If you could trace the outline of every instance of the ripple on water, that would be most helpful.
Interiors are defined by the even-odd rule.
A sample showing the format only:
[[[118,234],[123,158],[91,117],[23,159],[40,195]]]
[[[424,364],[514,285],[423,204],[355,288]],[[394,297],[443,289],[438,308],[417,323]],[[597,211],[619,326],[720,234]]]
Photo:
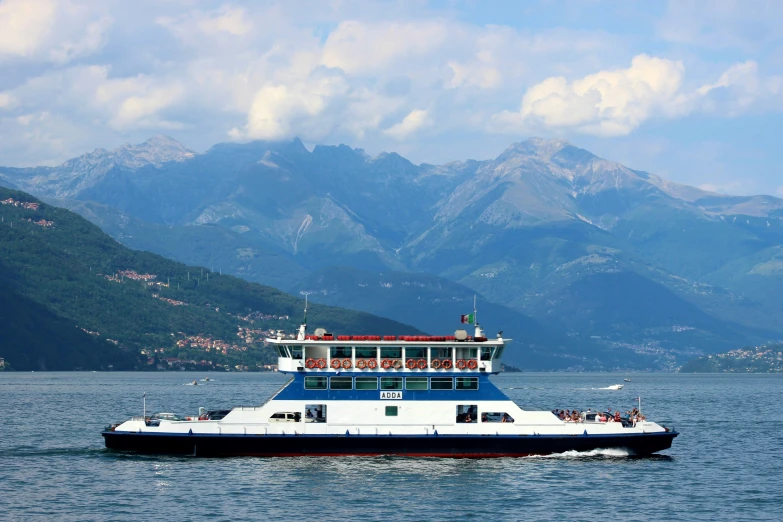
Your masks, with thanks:
[[[218,382],[185,388],[182,383],[204,378],[204,374],[40,373],[30,374],[0,374],[5,416],[0,425],[0,492],[4,513],[23,520],[145,519],[288,520],[294,518],[392,520],[494,519],[515,520],[588,520],[605,519],[652,520],[779,519],[777,502],[783,481],[778,471],[783,451],[778,441],[783,419],[768,415],[769,406],[783,400],[783,378],[766,376],[709,376],[641,375],[622,390],[598,390],[623,378],[604,374],[507,374],[494,379],[517,403],[547,408],[630,409],[639,395],[647,416],[677,427],[681,434],[667,453],[640,460],[615,449],[513,459],[425,459],[348,457],[256,458],[205,459],[186,457],[162,457],[115,453],[104,450],[99,432],[105,425],[141,413],[141,392],[146,391],[149,411],[194,412],[199,406],[220,407],[263,402],[286,378],[268,374],[221,374]]]

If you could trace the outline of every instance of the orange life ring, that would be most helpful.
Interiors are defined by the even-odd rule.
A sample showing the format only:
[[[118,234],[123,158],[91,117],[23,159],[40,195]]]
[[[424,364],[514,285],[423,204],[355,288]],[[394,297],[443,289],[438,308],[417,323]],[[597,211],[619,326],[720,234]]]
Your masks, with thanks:
[[[472,370],[477,368],[477,361],[472,359],[468,361],[467,365],[468,369],[470,369]]]
[[[394,359],[392,364],[395,369],[399,369],[402,367],[402,363],[401,360],[397,359]]]
[[[316,361],[312,358],[308,358],[306,361],[306,366],[308,369],[312,369],[315,368],[316,365]]]
[[[375,359],[370,359],[367,363],[367,367],[370,369],[375,369],[377,366],[377,360]]]
[[[438,359],[433,359],[431,362],[431,367],[434,369],[439,369],[441,366],[441,361]]]
[[[406,365],[408,369],[414,369],[416,366],[416,360],[412,359],[408,359],[406,362]]]
[[[326,368],[327,364],[326,363],[326,359],[322,358],[319,358],[317,362],[317,365],[319,369],[323,369]]]
[[[456,363],[456,367],[461,370],[466,368],[467,364],[467,362],[463,359],[458,359]]]
[[[390,369],[392,365],[392,361],[389,359],[383,359],[381,365],[383,369]]]
[[[341,366],[341,361],[338,359],[332,359],[331,363],[331,367],[334,369],[339,369]]]
[[[352,364],[352,363],[351,359],[344,359],[342,363],[342,367],[345,369],[347,369],[351,368]]]
[[[358,360],[357,361],[356,366],[358,369],[362,369],[366,368],[367,364],[365,360],[364,359],[360,359]]]
[[[424,369],[427,367],[427,363],[426,359],[419,359],[417,365],[419,369]]]
[[[452,368],[452,360],[450,359],[444,359],[442,363],[442,367],[447,370]]]

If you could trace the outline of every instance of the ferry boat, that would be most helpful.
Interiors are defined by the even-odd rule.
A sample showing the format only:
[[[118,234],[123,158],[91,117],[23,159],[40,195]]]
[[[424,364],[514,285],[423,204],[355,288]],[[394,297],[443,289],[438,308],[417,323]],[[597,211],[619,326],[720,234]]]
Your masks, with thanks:
[[[551,412],[521,409],[488,378],[499,373],[507,340],[500,334],[489,340],[478,323],[471,337],[466,330],[457,330],[453,336],[335,336],[320,328],[308,335],[304,321],[294,339],[286,339],[281,331],[267,341],[278,351],[278,371],[291,375],[291,379],[262,405],[220,410],[200,408],[199,415],[180,416],[170,413],[136,417],[102,431],[107,449],[153,454],[175,454],[199,456],[373,456],[386,455],[420,457],[513,457],[618,448],[643,457],[669,448],[678,432],[647,420],[610,422],[595,412],[584,412],[576,421],[566,422]]]

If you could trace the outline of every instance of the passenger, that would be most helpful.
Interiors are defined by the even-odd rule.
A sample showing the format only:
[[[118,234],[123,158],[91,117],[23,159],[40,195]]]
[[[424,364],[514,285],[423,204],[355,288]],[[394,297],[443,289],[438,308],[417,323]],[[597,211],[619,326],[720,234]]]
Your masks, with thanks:
[[[571,415],[568,413],[566,413],[565,418],[565,422],[571,422],[572,420]]]
[[[562,410],[560,410],[559,417],[562,420],[564,420],[565,416],[565,412]]]
[[[620,413],[619,411],[615,411],[614,417],[614,421],[617,422],[621,422],[621,418]]]
[[[487,413],[483,413],[481,419],[482,422],[488,422],[488,417]]]
[[[465,417],[465,423],[472,423],[472,419],[470,414],[468,413]]]

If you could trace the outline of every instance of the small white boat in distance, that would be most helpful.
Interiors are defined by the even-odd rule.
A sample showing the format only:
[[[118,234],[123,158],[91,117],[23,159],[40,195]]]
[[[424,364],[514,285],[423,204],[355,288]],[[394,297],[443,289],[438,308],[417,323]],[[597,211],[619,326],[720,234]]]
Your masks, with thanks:
[[[607,387],[606,389],[613,390],[619,390],[623,388],[625,386],[621,384],[615,384]]]
[[[631,379],[629,378],[624,378],[624,380],[623,378],[624,382],[631,382]]]

